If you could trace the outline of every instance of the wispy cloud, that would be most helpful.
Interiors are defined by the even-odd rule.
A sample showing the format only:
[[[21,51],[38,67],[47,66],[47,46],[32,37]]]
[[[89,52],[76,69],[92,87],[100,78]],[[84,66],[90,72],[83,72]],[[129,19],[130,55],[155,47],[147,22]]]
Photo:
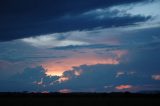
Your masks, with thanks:
[[[89,44],[86,42],[73,40],[63,39],[65,40],[60,40],[53,36],[55,35],[53,34],[54,35],[50,34],[52,35],[47,35],[35,37],[25,38],[21,40],[35,47],[41,48],[45,48],[60,47],[67,46],[74,45],[72,46],[79,45],[85,45]]]

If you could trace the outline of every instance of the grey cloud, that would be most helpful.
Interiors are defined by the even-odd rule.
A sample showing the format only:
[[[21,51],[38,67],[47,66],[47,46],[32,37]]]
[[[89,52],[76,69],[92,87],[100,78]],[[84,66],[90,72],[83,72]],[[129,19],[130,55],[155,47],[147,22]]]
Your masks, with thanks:
[[[65,56],[61,55],[56,55],[58,56],[53,55],[52,56],[50,52],[53,52],[46,49],[44,52],[44,49],[37,48],[29,45],[25,43],[20,41],[21,40],[14,40],[16,41],[6,42],[1,42],[0,45],[1,50],[0,55],[0,60],[11,62],[27,62],[42,61],[50,58],[54,59],[52,58],[65,58]]]
[[[34,68],[27,68],[22,72],[12,76],[9,78],[5,80],[1,80],[0,82],[1,86],[0,91],[6,91],[4,92],[9,91],[11,92],[16,91],[30,91],[34,92],[38,91],[38,92],[47,90],[48,91],[50,87],[50,86],[54,87],[51,85],[50,84],[55,82],[59,77],[57,76],[48,76],[45,74],[45,70],[42,66],[38,66]]]
[[[65,32],[73,30],[82,30],[91,29],[95,27],[110,27],[114,25],[115,26],[123,26],[133,24],[137,22],[142,22],[147,20],[151,17],[135,16],[129,16],[114,18],[109,18],[99,21],[96,20],[90,16],[84,17],[76,17],[76,16],[92,10],[95,10],[101,8],[107,8],[113,6],[122,4],[135,3],[144,1],[146,0],[127,0],[129,1],[123,0],[114,0],[110,1],[104,0],[98,1],[100,0],[94,0],[76,1],[72,0],[68,1],[64,0],[57,0],[51,1],[53,0],[47,0],[45,1],[41,0],[37,2],[36,0],[23,0],[23,2],[19,0],[11,1],[2,0],[1,3],[0,7],[0,12],[1,20],[0,18],[1,25],[0,30],[1,34],[0,41],[5,41],[34,36],[51,33],[60,32]],[[69,15],[73,16],[68,19],[61,19],[66,15]]]
[[[159,73],[160,68],[159,65],[160,59],[159,55],[160,50],[159,48],[147,49],[147,47],[144,49],[130,50],[129,53],[122,58],[120,64],[114,65],[96,64],[98,65],[83,65],[78,67],[74,67],[73,70],[71,70],[64,72],[64,76],[68,77],[71,79],[61,84],[62,87],[72,89],[76,91],[87,90],[91,89],[89,88],[94,88],[98,90],[103,91],[102,89],[106,84],[106,86],[113,85],[112,90],[114,90],[113,86],[114,87],[118,85],[125,85],[129,84],[130,85],[142,87],[137,90],[150,89],[154,90],[151,88],[158,89],[159,89],[159,81],[157,81],[153,80],[151,76],[154,75],[158,75]],[[116,77],[117,73],[121,71],[125,74],[119,77]],[[77,71],[81,72],[81,75],[80,76],[76,76],[73,72]],[[144,88],[145,85],[151,85],[155,87],[149,88]]]

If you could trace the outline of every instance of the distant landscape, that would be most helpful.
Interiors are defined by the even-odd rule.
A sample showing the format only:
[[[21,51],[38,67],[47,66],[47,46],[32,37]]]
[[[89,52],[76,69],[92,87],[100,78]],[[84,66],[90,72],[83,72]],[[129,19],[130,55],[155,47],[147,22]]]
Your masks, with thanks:
[[[72,105],[70,106],[81,105],[95,105],[99,106],[103,105],[110,106],[115,106],[119,105],[126,106],[135,106],[139,105],[144,106],[158,106],[156,105],[160,103],[160,93],[131,93],[127,92],[121,93],[123,92],[102,93],[60,93],[57,92],[53,93],[37,93],[17,92],[1,92],[0,95],[0,105],[3,104],[11,106],[13,105],[20,106],[32,106],[36,105],[41,106],[49,106],[53,105],[60,106]]]

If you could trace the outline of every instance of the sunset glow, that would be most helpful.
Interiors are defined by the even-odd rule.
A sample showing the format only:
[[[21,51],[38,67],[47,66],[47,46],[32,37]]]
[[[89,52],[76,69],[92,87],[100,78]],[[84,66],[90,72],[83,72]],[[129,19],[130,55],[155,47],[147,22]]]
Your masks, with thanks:
[[[70,79],[67,77],[62,76],[57,80],[59,83],[64,82]]]
[[[61,93],[70,93],[72,91],[68,89],[62,89],[58,91]]]
[[[116,50],[118,51],[114,51],[109,55],[104,57],[103,55],[101,56],[96,54],[92,51],[88,52],[90,53],[84,54],[73,54],[73,56],[69,58],[60,59],[52,60],[48,61],[44,63],[42,63],[42,66],[47,70],[46,74],[49,75],[55,75],[60,76],[62,75],[64,71],[72,70],[73,67],[77,67],[81,65],[88,65],[105,64],[110,64],[114,65],[115,64],[119,64],[120,60],[120,58],[128,53],[127,51],[123,50]],[[76,72],[74,73],[78,75],[81,73],[76,73]]]
[[[103,64],[118,64],[119,62],[120,61],[112,58],[108,58],[104,59],[106,58],[92,57],[80,57],[78,58],[73,58],[63,59],[61,63],[57,63],[56,61],[49,61],[48,63],[44,63],[42,66],[47,70],[46,74],[49,75],[55,75],[60,76],[62,75],[64,71],[71,70],[72,70],[72,67],[80,66],[81,65],[85,65],[83,64],[88,65]],[[77,72],[76,74],[78,74]]]
[[[132,86],[130,85],[120,85],[115,87],[117,88],[115,89],[119,90],[123,90],[132,88]]]

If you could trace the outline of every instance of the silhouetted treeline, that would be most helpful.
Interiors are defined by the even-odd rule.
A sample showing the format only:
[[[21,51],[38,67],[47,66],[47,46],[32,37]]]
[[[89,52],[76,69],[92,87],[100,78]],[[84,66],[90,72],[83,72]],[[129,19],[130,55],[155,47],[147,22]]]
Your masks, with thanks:
[[[66,93],[52,92],[44,92],[46,93],[38,92],[29,92],[25,91],[23,92],[0,92],[0,97],[85,97],[83,96],[88,97],[96,97],[94,96],[99,97],[153,97],[151,98],[156,97],[160,97],[160,92],[149,93],[148,91],[148,93],[146,92],[133,93],[127,92],[117,92],[105,93],[101,93],[93,92],[95,93],[85,92]]]
[[[135,93],[123,92],[125,93],[120,92],[104,93],[88,93],[84,92],[70,93],[64,93],[54,92],[46,93],[48,92],[43,93],[39,92],[29,92],[26,91],[22,92],[1,92],[0,95],[0,106],[15,106],[13,105],[20,106],[67,106],[65,105],[74,106],[78,105],[83,106],[88,105],[88,106],[92,105],[97,106],[120,106],[118,105],[127,106],[157,106],[157,104],[160,104],[160,93],[156,92],[158,93]]]

